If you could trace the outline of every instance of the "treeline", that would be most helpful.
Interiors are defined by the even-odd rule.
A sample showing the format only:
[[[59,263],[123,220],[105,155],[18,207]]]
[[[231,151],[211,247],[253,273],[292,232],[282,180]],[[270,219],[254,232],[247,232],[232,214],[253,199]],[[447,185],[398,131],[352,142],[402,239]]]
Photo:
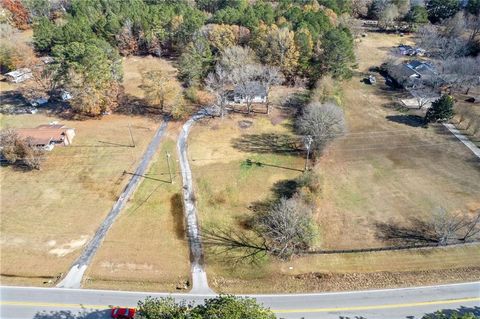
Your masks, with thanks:
[[[226,49],[236,46],[253,49],[255,63],[278,68],[287,84],[313,84],[326,73],[338,79],[349,78],[354,61],[353,37],[348,27],[349,0],[300,1],[296,0],[268,1],[226,0],[200,0],[196,1],[178,0],[70,0],[55,1],[40,0],[0,0],[12,17],[6,19],[18,27],[33,26],[33,45],[39,54],[52,56],[55,60],[48,68],[48,73],[42,75],[48,83],[48,96],[55,96],[55,90],[66,89],[75,93],[71,102],[76,111],[92,115],[108,112],[116,106],[122,75],[120,57],[131,55],[147,55],[179,57],[179,76],[187,87],[203,86],[205,78],[212,71]]]

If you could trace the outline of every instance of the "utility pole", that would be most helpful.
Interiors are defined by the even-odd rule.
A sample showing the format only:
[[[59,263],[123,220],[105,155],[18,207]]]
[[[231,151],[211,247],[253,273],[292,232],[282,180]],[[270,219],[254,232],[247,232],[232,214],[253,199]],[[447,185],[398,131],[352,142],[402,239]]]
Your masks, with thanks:
[[[131,124],[128,125],[128,126],[131,139],[132,144],[131,147],[136,147],[135,143],[131,129]]]
[[[170,163],[170,157],[171,155],[167,152],[166,151],[167,162],[169,173],[170,179],[170,183],[173,184],[173,179]]]
[[[304,136],[304,143],[307,150],[307,153],[305,162],[305,166],[304,171],[307,171],[308,167],[309,155],[310,155],[311,145],[313,141],[313,139],[311,135],[306,135],[308,136]]]

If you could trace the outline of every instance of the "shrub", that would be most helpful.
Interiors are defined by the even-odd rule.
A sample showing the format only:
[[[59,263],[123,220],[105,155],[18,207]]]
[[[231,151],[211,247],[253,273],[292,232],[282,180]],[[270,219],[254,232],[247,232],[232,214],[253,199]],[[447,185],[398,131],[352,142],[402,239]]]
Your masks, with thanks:
[[[0,147],[1,145],[0,155],[4,160],[13,165],[29,169],[40,169],[42,158],[44,152],[40,149],[31,145],[28,140],[21,138],[13,129],[5,129],[0,132]]]
[[[437,100],[433,102],[431,108],[427,112],[425,118],[426,122],[441,122],[448,121],[454,115],[453,110],[454,102],[453,97],[449,96],[450,95],[445,94]]]

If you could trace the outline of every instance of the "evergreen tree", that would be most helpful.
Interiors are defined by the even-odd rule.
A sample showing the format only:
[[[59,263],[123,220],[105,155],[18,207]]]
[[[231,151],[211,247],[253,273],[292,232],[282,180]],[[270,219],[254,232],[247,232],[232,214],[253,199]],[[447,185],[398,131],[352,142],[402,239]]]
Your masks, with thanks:
[[[426,3],[426,9],[428,13],[429,20],[433,23],[437,23],[444,19],[450,18],[451,17],[460,10],[460,4],[459,0],[428,0]]]
[[[433,102],[431,108],[427,111],[425,119],[428,122],[441,122],[448,121],[453,115],[453,110],[454,102],[453,97],[449,96],[448,94],[443,95],[437,100]]]
[[[353,48],[353,39],[347,28],[337,28],[329,30],[321,40],[321,44],[323,52],[320,59],[321,73],[331,73],[334,78],[343,79],[351,77],[352,74],[351,67],[355,60],[355,56]],[[318,73],[317,77],[321,76]]]

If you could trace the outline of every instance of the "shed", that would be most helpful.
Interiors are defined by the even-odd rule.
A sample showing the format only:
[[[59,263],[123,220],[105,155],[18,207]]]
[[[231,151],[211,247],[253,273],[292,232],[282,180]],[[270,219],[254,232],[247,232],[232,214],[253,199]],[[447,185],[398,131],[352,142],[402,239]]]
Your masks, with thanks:
[[[15,83],[20,83],[33,77],[31,69],[27,68],[22,68],[5,74],[7,81]]]

